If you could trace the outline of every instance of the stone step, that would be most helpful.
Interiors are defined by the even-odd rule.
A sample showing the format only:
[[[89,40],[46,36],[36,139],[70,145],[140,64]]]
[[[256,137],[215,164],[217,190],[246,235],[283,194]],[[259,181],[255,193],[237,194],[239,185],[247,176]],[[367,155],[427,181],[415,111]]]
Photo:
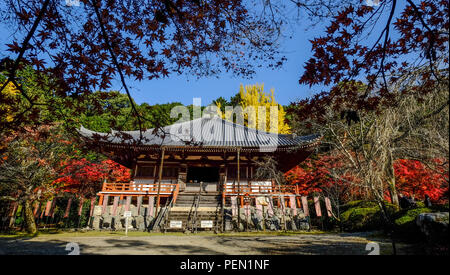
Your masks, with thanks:
[[[180,198],[178,197],[176,201],[177,202],[192,202],[196,201],[195,198]],[[214,202],[221,202],[221,200],[220,199],[212,198],[203,198],[203,197],[198,201],[203,202],[201,201]]]
[[[191,207],[181,206],[175,206],[170,209],[170,213],[177,212],[183,212],[188,213],[191,211]],[[218,210],[220,211],[220,207],[219,209],[216,209],[216,207],[205,207],[201,206],[197,208],[197,212],[215,212]]]

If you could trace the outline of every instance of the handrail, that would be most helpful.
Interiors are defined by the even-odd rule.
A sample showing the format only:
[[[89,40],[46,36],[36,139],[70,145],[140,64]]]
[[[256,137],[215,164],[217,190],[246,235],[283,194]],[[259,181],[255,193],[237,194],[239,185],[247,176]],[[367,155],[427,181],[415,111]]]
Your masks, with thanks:
[[[203,183],[201,181],[200,183],[200,187],[198,192],[195,197],[193,206],[191,207],[191,211],[192,213],[192,207],[195,207],[194,208],[192,215],[191,230],[192,233],[196,233],[197,229],[197,217],[198,209],[200,202],[202,187]],[[189,217],[191,217],[191,213],[190,213]]]
[[[223,198],[227,195],[248,194],[248,195],[271,194],[298,194],[298,187],[295,185],[283,185],[279,186],[274,184],[267,181],[263,181],[268,185],[262,185],[260,181],[250,181],[246,182],[240,182],[240,188],[234,184],[230,186],[225,183],[222,194]],[[270,185],[267,184],[270,183]]]
[[[161,223],[165,225],[167,221],[167,217],[169,212],[173,205],[173,196],[170,201],[169,203],[166,199],[166,202],[163,210],[159,212],[158,216],[152,226],[152,232],[157,226],[160,230],[161,227]]]
[[[179,193],[179,184],[177,184],[173,193],[173,201],[175,204]]]
[[[164,220],[164,224],[163,222],[165,233],[167,229],[167,223],[168,219],[171,209],[173,206],[174,201],[174,197],[172,197],[168,206],[169,207],[166,207],[163,218]]]

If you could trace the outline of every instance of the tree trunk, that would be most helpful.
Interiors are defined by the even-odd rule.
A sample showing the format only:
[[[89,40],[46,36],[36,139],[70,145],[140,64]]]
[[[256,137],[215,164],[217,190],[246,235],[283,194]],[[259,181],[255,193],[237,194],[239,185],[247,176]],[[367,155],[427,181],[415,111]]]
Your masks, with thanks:
[[[395,184],[395,178],[392,178],[388,180],[389,192],[391,200],[392,203],[398,206],[399,204],[398,196]]]
[[[30,200],[26,200],[24,203],[25,222],[26,229],[27,233],[31,234],[35,234],[37,233],[37,229],[33,213]]]
[[[398,196],[397,192],[396,187],[395,173],[393,163],[392,153],[389,149],[388,155],[388,159],[386,163],[385,172],[385,173],[387,180],[389,192],[391,200],[392,203],[398,206],[399,204]]]

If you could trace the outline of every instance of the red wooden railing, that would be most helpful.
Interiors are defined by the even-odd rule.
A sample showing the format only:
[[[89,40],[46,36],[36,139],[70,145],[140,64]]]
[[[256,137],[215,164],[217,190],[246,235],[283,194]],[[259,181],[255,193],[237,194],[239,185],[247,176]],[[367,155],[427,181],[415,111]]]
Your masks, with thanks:
[[[146,184],[140,183],[138,184],[133,182],[123,183],[110,183],[104,182],[102,189],[102,193],[124,193],[122,194],[131,193],[138,193],[156,195],[158,191],[158,183],[144,183]],[[161,183],[160,194],[165,195],[171,194],[178,195],[179,191],[179,185],[170,183]]]

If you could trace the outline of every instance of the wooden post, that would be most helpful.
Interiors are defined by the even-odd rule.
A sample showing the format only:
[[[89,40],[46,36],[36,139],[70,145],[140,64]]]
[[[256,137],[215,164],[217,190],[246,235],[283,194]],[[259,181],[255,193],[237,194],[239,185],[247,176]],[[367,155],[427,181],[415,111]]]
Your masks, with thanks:
[[[158,188],[156,202],[156,208],[155,217],[159,216],[158,215],[160,202],[160,193],[161,185],[162,175],[164,160],[165,151],[164,147],[162,147],[161,158],[159,170],[158,181]]]
[[[238,190],[238,198],[241,199],[240,192],[241,194],[240,177],[240,148],[238,148],[237,151],[237,172]],[[242,203],[242,199],[240,205],[238,207],[238,230],[239,232],[240,224],[240,211]]]
[[[102,193],[99,197],[99,200],[98,205],[103,205],[103,200],[104,196]]]

